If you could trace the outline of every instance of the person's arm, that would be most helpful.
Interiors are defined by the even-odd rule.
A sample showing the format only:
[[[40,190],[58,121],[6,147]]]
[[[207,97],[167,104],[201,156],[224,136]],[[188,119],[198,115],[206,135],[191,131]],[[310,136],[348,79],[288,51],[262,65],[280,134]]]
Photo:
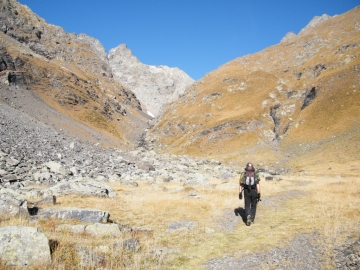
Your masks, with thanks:
[[[243,190],[243,183],[242,179],[244,174],[242,172],[239,179],[239,192],[240,194]]]
[[[261,179],[260,178],[259,174],[255,175],[257,176],[257,193],[261,193],[260,182]]]

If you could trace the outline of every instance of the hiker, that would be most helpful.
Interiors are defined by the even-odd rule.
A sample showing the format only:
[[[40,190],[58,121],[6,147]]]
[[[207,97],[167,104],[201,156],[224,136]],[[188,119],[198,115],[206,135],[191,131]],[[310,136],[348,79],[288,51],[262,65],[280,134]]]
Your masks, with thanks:
[[[256,206],[260,199],[260,178],[254,167],[252,163],[246,163],[245,171],[241,174],[239,182],[239,199],[242,200],[242,191],[244,191],[245,206],[246,220],[246,225],[249,226],[254,222],[256,211]]]

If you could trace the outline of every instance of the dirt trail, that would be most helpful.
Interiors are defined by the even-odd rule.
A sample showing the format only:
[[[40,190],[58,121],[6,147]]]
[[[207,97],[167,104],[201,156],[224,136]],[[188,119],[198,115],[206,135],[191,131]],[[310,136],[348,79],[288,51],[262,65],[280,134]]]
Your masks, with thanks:
[[[329,239],[326,239],[316,230],[312,232],[301,232],[296,235],[286,244],[276,247],[264,252],[249,253],[249,250],[240,250],[231,255],[225,255],[221,257],[214,258],[206,262],[203,267],[210,270],[219,269],[299,269],[324,269],[330,265],[336,269],[360,269],[360,240],[359,236],[353,235],[348,236],[348,240],[345,246],[334,243],[329,247]],[[264,220],[261,216],[270,211],[274,212],[281,211],[285,202],[289,199],[296,199],[307,195],[304,186],[313,185],[311,181],[296,180],[298,181],[292,181],[292,189],[278,196],[266,197],[258,204],[258,208],[257,223],[264,226],[268,221]],[[246,227],[246,218],[243,206],[234,209],[226,209],[218,220],[218,227],[227,234],[234,233],[238,225]],[[332,184],[337,184],[336,178]],[[259,211],[264,206],[265,210]],[[239,203],[243,205],[243,201]]]

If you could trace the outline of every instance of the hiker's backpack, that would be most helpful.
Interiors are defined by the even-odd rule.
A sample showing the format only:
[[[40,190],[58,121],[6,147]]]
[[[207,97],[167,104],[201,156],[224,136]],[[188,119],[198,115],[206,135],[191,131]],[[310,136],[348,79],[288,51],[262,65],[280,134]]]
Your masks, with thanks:
[[[245,173],[246,172],[242,172],[241,176],[240,177],[240,185],[241,185],[245,188],[249,189],[253,189],[256,188],[256,184],[258,183],[259,177],[257,172],[254,172],[254,177],[247,177]]]

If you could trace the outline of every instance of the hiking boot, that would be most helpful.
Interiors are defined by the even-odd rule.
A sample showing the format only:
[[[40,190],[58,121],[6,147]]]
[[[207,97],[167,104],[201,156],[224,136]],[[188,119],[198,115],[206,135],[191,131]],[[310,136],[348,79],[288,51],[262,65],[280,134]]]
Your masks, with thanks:
[[[251,225],[252,219],[251,221],[251,217],[249,214],[247,217],[246,225],[249,226]]]

